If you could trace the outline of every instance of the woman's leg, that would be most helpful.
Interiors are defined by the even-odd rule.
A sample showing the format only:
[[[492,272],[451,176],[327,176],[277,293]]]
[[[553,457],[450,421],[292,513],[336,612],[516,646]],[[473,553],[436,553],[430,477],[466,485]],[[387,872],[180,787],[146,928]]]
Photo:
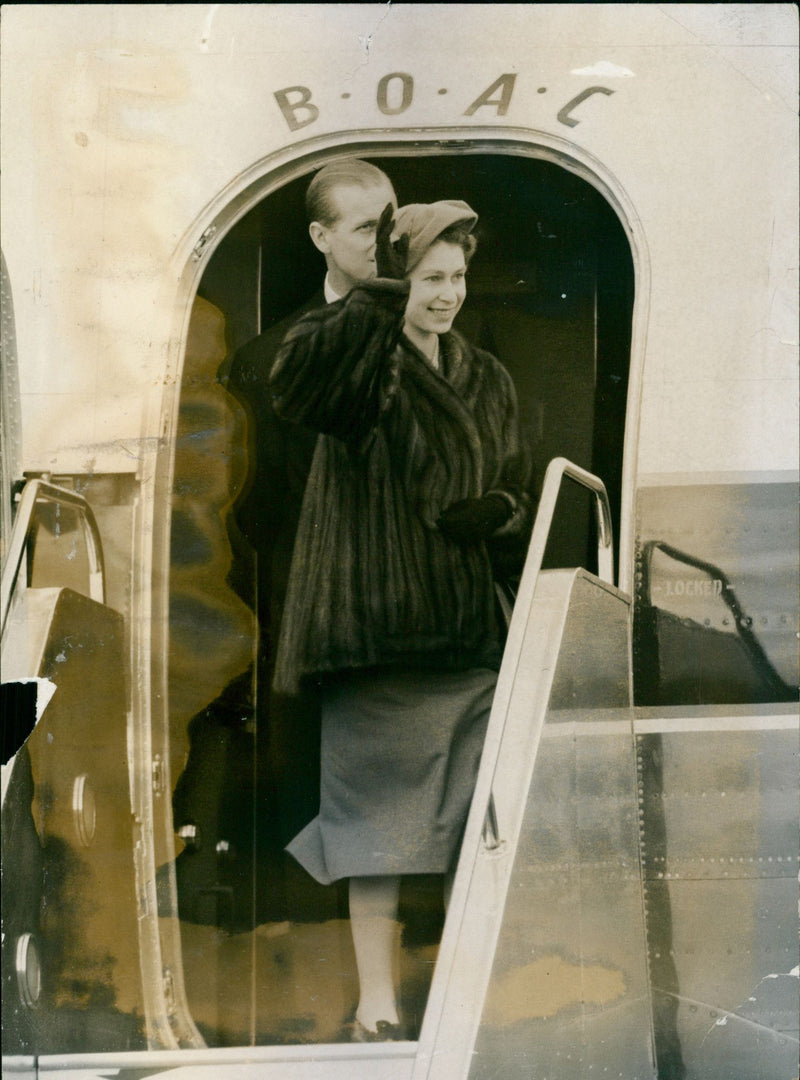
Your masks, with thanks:
[[[359,977],[360,995],[355,1018],[370,1031],[376,1031],[378,1021],[383,1020],[396,1025],[399,1021],[394,976],[394,957],[397,940],[397,924],[400,878],[396,876],[350,878],[349,897],[351,928]]]

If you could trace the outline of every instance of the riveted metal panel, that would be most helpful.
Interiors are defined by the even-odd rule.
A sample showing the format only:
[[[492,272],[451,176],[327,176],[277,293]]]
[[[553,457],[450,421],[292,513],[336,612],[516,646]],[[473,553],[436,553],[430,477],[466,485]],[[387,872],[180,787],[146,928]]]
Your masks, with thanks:
[[[660,1065],[683,1063],[692,1075],[703,1077],[790,1079],[796,1075],[798,1023],[797,864],[797,738],[792,730],[704,731],[641,735],[637,740],[649,958]]]
[[[547,1077],[552,1080],[594,1075],[643,1079],[655,1076],[639,862],[639,829],[636,762],[628,690],[628,606],[618,597],[579,577],[570,600],[541,739],[526,800],[493,965],[469,1074],[471,1080],[494,1078],[501,1062],[503,1077]],[[503,758],[501,754],[494,787],[502,786]]]

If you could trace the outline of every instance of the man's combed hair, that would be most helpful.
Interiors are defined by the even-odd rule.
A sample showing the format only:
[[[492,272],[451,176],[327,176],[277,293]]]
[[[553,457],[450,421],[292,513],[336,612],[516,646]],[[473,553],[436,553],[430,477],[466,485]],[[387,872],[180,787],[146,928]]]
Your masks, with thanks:
[[[309,223],[316,221],[329,228],[336,223],[337,215],[331,196],[332,189],[342,186],[356,186],[364,188],[377,187],[385,184],[391,189],[392,185],[385,173],[375,166],[360,159],[350,158],[327,165],[318,171],[313,178],[306,192],[305,203],[306,212]]]

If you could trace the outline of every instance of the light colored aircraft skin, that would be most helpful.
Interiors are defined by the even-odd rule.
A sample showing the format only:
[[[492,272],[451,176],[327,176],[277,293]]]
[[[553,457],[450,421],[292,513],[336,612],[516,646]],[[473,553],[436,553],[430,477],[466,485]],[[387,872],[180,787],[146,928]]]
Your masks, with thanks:
[[[101,1076],[450,1078],[620,1076],[792,1080],[797,1062],[797,127],[797,11],[790,5],[178,5],[8,6],[3,13],[3,684],[40,677],[57,687],[26,748],[3,767],[3,1075],[82,1080]],[[203,711],[252,665],[256,631],[252,609],[225,579],[235,560],[223,521],[246,469],[243,417],[215,376],[233,350],[320,287],[322,271],[306,238],[300,195],[316,167],[353,154],[384,167],[404,200],[471,197],[486,229],[464,310],[513,373],[544,475],[539,514],[511,623],[484,755],[442,939],[407,950],[402,977],[419,1013],[409,1041],[358,1046],[334,1040],[352,1002],[347,918],[236,926],[188,912],[184,866],[208,866],[213,885],[190,902],[222,904],[236,851],[229,832],[180,819],[173,800],[196,763]],[[593,491],[561,536],[580,555],[561,570],[544,553],[563,477]],[[257,740],[253,713],[234,732],[251,751]],[[193,561],[188,523],[208,554]],[[35,547],[19,528],[29,513]],[[202,780],[221,797],[221,776]]]

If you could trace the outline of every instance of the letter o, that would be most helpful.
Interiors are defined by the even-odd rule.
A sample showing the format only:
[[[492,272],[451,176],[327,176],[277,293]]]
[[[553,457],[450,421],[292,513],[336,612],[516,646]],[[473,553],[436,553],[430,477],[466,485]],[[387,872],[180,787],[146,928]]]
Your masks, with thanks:
[[[379,110],[385,115],[398,115],[406,111],[411,104],[413,96],[413,78],[409,73],[396,72],[383,76],[378,84],[377,93],[377,102]],[[396,106],[390,106],[388,99],[389,84],[396,79],[400,79],[402,90],[400,104]]]

